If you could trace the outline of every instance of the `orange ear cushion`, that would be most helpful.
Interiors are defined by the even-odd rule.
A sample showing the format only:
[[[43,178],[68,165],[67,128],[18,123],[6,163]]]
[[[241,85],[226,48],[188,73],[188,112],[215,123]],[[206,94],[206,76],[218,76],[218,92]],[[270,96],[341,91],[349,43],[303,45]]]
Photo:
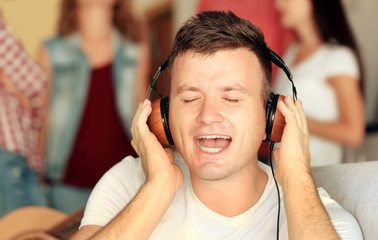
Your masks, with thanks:
[[[274,118],[271,136],[271,141],[277,143],[281,141],[282,136],[285,125],[286,124],[285,119],[281,112],[276,108],[275,116]],[[283,100],[284,98],[284,96],[280,95],[278,99],[278,101]]]
[[[160,143],[164,146],[168,146],[170,145],[165,133],[164,126],[162,120],[161,114],[160,103],[161,99],[158,99],[152,103],[152,111],[147,121],[147,125],[148,125],[150,130],[157,138]]]

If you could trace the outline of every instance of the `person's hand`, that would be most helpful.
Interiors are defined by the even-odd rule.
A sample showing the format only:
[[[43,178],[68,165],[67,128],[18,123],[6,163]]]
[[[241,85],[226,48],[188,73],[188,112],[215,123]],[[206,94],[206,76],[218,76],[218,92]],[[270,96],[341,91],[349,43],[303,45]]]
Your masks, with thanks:
[[[277,180],[281,186],[285,186],[290,180],[296,181],[300,176],[306,175],[310,175],[310,164],[309,141],[309,133],[307,125],[306,117],[303,110],[302,103],[299,99],[294,103],[291,96],[286,96],[284,101],[278,101],[278,110],[282,113],[285,118],[286,123],[281,141],[280,147],[274,151],[274,155],[277,166],[275,172]]]
[[[32,109],[31,102],[31,100],[20,91],[17,88],[8,75],[4,73],[4,72],[0,67],[0,88],[2,88],[9,94],[18,99],[20,103],[23,108],[29,111]]]
[[[131,143],[141,160],[146,175],[147,181],[151,181],[160,180],[169,181],[175,189],[174,188],[175,193],[181,186],[183,181],[183,175],[181,170],[175,163],[172,149],[164,149],[155,136],[149,129],[147,124],[147,120],[152,110],[150,100],[146,100],[142,103],[140,103],[132,123],[131,131],[133,138]]]

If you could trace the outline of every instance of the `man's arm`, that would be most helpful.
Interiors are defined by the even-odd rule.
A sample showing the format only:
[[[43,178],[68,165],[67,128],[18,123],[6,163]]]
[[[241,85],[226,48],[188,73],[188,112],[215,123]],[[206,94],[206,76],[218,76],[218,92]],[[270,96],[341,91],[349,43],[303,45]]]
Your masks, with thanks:
[[[148,117],[151,112],[151,103],[147,99],[138,109],[134,118],[131,131],[133,136],[132,144],[141,159],[144,171],[146,175],[146,180],[139,191],[134,198],[109,224],[102,228],[98,226],[83,226],[74,237],[74,239],[85,239],[92,235],[91,239],[148,239],[151,234],[171,203],[177,191],[182,186],[183,177],[182,173],[178,166],[174,164],[174,160],[172,150],[168,149],[164,150],[154,135],[150,132],[146,123]]]
[[[278,104],[278,110],[285,116],[286,125],[279,149],[275,150],[274,155],[277,163],[276,176],[279,183],[282,186],[286,213],[288,224],[289,237],[291,240],[300,239],[340,239],[320,199],[310,171],[309,135],[306,118],[304,114],[301,101],[299,100],[294,103],[290,96],[285,98],[284,102],[280,101]]]
[[[128,204],[126,208],[119,213],[107,226],[101,228],[94,226],[85,226],[80,229],[79,232],[74,239],[83,239],[83,236],[92,236],[90,239],[148,239],[154,229],[169,206],[172,199],[171,194],[164,194],[167,190],[163,183],[153,182],[146,182],[132,201]],[[91,235],[97,231],[99,231],[93,236]]]

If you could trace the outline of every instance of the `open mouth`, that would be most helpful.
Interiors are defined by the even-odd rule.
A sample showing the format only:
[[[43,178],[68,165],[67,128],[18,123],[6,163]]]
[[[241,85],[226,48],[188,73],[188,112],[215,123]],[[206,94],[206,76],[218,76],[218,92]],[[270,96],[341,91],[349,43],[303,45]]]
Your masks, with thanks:
[[[209,153],[217,153],[221,151],[229,145],[231,141],[231,137],[222,135],[205,135],[207,136],[202,136],[196,137],[196,142],[198,147],[203,151]]]

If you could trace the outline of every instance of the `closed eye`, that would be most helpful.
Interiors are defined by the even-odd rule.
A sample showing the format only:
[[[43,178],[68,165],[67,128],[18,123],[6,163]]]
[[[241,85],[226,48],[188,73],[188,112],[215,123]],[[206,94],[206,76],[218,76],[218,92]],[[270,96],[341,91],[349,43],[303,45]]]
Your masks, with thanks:
[[[239,102],[239,99],[233,98],[224,98],[225,100],[231,103],[235,103]]]
[[[190,99],[183,99],[183,102],[186,103],[192,103],[199,99],[200,98],[192,98]]]

